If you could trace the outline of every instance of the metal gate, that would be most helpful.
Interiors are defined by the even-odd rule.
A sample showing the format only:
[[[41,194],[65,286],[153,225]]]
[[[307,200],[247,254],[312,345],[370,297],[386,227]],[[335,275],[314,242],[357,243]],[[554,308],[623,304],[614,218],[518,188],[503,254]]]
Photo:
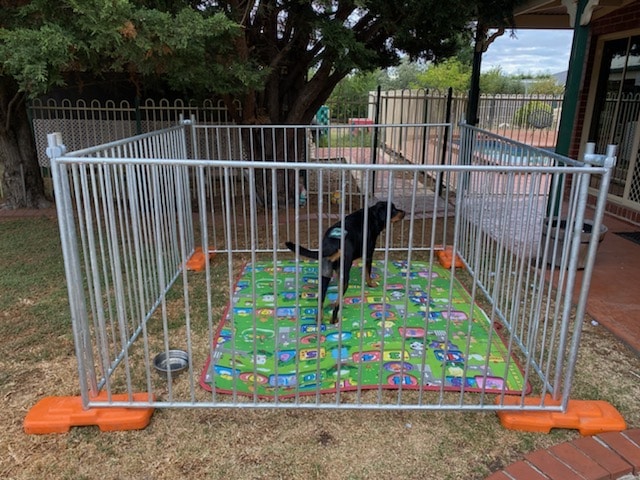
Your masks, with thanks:
[[[463,125],[460,137],[450,138],[451,125],[377,125],[362,127],[257,127],[201,126],[188,122],[176,127],[67,154],[59,136],[48,136],[79,374],[83,407],[219,407],[501,410],[562,410],[568,403],[598,235],[585,235],[585,226],[599,232],[615,149],[577,161]],[[316,251],[336,237],[343,253],[351,240],[329,227],[360,207],[368,211],[383,205],[381,217],[366,216],[361,230],[370,233],[373,221],[385,223],[374,253],[353,266],[347,291],[343,258],[323,304],[321,288],[323,265],[294,254],[284,245],[287,240]],[[588,187],[593,177],[600,178],[595,210],[587,209]],[[340,322],[331,323],[331,304],[342,305]],[[371,258],[375,284],[369,285],[363,267]],[[406,214],[394,223],[392,205]],[[321,323],[315,317],[327,310]]]

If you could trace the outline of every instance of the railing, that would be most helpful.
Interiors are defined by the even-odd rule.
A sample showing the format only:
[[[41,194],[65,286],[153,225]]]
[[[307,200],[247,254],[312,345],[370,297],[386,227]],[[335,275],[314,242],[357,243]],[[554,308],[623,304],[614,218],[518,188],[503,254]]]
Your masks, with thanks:
[[[597,238],[589,239],[582,277],[577,276],[589,178],[598,177],[602,186],[592,227],[600,228],[613,158],[591,155],[581,163],[465,125],[459,143],[449,140],[448,151],[458,150],[459,163],[400,162],[365,164],[349,160],[321,162],[318,155],[301,158],[302,149],[278,151],[279,139],[308,137],[309,127],[219,127],[191,124],[67,154],[55,135],[49,141],[83,402],[86,407],[186,407],[483,410],[563,410],[569,398]],[[384,222],[375,252],[363,252],[362,263],[372,259],[375,284],[366,280],[359,263],[353,266],[348,291],[334,286],[325,305],[319,288],[325,272],[315,262],[304,261],[283,246],[286,240],[320,251],[337,237],[341,253],[359,245],[328,227],[359,207],[371,212],[361,227],[365,238]],[[215,139],[236,139],[242,149],[266,156],[259,161],[219,157]],[[176,348],[185,350],[180,363],[187,370],[156,373],[156,353],[170,357]],[[341,305],[341,321],[334,324],[322,316],[330,301]],[[462,265],[438,263],[448,244]],[[346,259],[338,259],[335,283],[346,284]],[[367,192],[379,180],[390,186],[372,199]],[[375,201],[395,202],[405,216],[396,218],[389,203],[378,206]],[[441,131],[443,125],[414,125],[420,132]],[[372,125],[373,130],[399,131],[407,126]],[[304,201],[287,193],[309,188]],[[339,197],[350,194],[351,202],[333,201],[336,191]],[[339,137],[330,126],[327,137]],[[530,391],[540,396],[530,403]],[[560,403],[547,401],[547,393]]]
[[[193,118],[200,124],[230,124],[230,117],[223,102],[207,100],[202,103],[148,99],[141,102],[87,101],[56,100],[50,99],[45,101],[36,100],[30,105],[39,162],[42,167],[49,167],[49,160],[46,154],[46,133],[53,131],[61,132],[70,150],[82,149],[92,145],[108,142],[174,125],[182,118]],[[460,136],[456,125],[465,118],[467,97],[449,92],[418,90],[371,92],[367,101],[325,110],[319,116],[329,124],[337,126],[355,123],[362,119],[369,124],[425,124],[450,123],[455,126],[449,134],[455,137]],[[538,95],[481,95],[479,113],[480,127],[510,138],[545,148],[554,147],[563,97]],[[242,105],[236,104],[235,108],[240,111]]]

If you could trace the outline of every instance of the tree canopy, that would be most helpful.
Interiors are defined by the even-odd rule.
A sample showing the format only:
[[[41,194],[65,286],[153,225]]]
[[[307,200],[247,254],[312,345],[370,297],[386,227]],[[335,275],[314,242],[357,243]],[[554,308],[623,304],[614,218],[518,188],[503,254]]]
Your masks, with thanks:
[[[223,94],[241,98],[246,112],[242,121],[250,123],[290,123],[307,122],[341,79],[354,70],[367,71],[399,65],[402,55],[429,60],[445,59],[471,43],[476,18],[500,24],[508,23],[513,7],[520,0],[449,0],[408,0],[400,3],[383,0],[318,0],[306,2],[295,0],[134,1],[124,0],[64,0],[54,3],[43,0],[6,2],[0,20],[0,56],[3,60],[0,74],[11,76],[24,92],[35,95],[61,84],[78,72],[123,72],[138,86],[147,78],[160,76],[174,88],[187,94]]]
[[[508,23],[517,0],[487,0],[483,1],[455,0],[444,2],[437,0],[409,0],[401,2],[390,2],[386,0],[371,0],[363,1],[343,0],[302,2],[293,0],[262,0],[255,2],[229,1],[214,1],[207,10],[225,11],[230,18],[242,25],[244,34],[237,39],[237,51],[247,59],[251,58],[268,73],[263,91],[248,92],[244,100],[245,112],[244,123],[263,118],[270,123],[307,123],[339,82],[354,70],[365,72],[399,65],[402,55],[427,60],[440,60],[453,55],[463,46],[471,43],[477,17],[501,25]]]
[[[415,87],[437,89],[445,92],[450,86],[455,92],[462,93],[466,93],[469,89],[471,74],[471,65],[464,64],[456,58],[452,58],[444,61],[437,65],[433,65],[428,68],[416,78]]]
[[[236,121],[245,124],[307,124],[340,81],[354,71],[367,72],[398,65],[402,56],[438,61],[453,55],[474,38],[477,19],[483,25],[509,25],[514,7],[523,0],[406,0],[400,2],[385,0],[108,0],[30,0],[0,0],[0,158],[5,168],[3,179],[11,206],[33,206],[42,195],[42,184],[38,170],[25,112],[26,98],[46,92],[54,86],[78,82],[85,75],[99,76],[112,72],[124,76],[139,89],[152,80],[160,79],[185,95],[222,95],[229,106],[239,100],[243,107]],[[26,172],[24,182],[18,182],[19,172]]]
[[[98,78],[115,74],[126,79],[140,91],[148,81],[158,79],[185,95],[213,92],[235,94],[263,85],[264,72],[249,59],[239,60],[234,51],[234,39],[241,35],[241,27],[222,12],[205,12],[185,2],[158,1],[155,9],[149,5],[154,2],[132,2],[128,0],[61,0],[55,3],[44,0],[0,0],[0,161],[4,167],[2,179],[6,205],[10,207],[36,207],[45,205],[44,188],[36,157],[34,142],[26,111],[27,99],[48,92],[55,86],[80,84],[88,78]]]
[[[123,73],[135,86],[140,86],[146,78],[161,77],[172,87],[187,94],[199,92],[235,93],[261,85],[262,73],[249,61],[239,62],[234,54],[233,40],[241,34],[240,27],[221,12],[207,15],[186,5],[178,10],[165,11],[135,5],[127,0],[64,0],[57,2],[34,0],[12,10],[4,10],[0,19],[0,74],[16,80],[20,91],[33,97],[48,92],[52,87],[74,82],[80,74],[87,72],[97,76],[109,73]]]

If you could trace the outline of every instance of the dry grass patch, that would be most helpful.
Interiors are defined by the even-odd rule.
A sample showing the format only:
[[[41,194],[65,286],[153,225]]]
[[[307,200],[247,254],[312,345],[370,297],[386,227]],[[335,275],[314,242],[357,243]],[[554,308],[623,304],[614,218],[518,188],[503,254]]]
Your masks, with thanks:
[[[575,431],[554,431],[548,435],[508,431],[502,428],[495,413],[336,410],[212,409],[157,409],[148,428],[140,431],[102,433],[95,427],[73,428],[68,434],[38,436],[24,434],[22,423],[27,412],[38,400],[47,395],[76,395],[78,391],[77,369],[71,335],[56,222],[44,219],[0,223],[0,329],[0,398],[4,407],[0,413],[0,452],[0,479],[170,479],[187,478],[210,479],[357,479],[380,478],[434,479],[481,479],[532,451],[578,437]],[[640,427],[640,360],[604,329],[586,323],[574,383],[574,398],[608,400],[620,410],[630,427]],[[176,379],[176,389],[186,388],[187,376]],[[198,360],[204,362],[206,349],[199,345]]]

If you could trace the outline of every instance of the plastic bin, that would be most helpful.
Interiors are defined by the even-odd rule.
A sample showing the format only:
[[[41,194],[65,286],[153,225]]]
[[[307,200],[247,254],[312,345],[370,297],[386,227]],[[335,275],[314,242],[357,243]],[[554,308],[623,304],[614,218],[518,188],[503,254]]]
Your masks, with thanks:
[[[565,240],[567,219],[555,218],[545,220],[542,239],[544,243],[548,232],[550,236],[550,247],[548,263],[554,267],[559,267],[562,259],[562,244]],[[594,225],[592,220],[583,220],[583,226],[580,238],[580,245],[578,253],[578,269],[584,269],[587,261],[589,243],[593,234]],[[602,224],[600,228],[598,243],[602,242],[608,230],[606,226]],[[558,239],[558,249],[555,260],[551,255],[554,243],[556,238]],[[549,222],[552,222],[550,230],[549,228]]]

